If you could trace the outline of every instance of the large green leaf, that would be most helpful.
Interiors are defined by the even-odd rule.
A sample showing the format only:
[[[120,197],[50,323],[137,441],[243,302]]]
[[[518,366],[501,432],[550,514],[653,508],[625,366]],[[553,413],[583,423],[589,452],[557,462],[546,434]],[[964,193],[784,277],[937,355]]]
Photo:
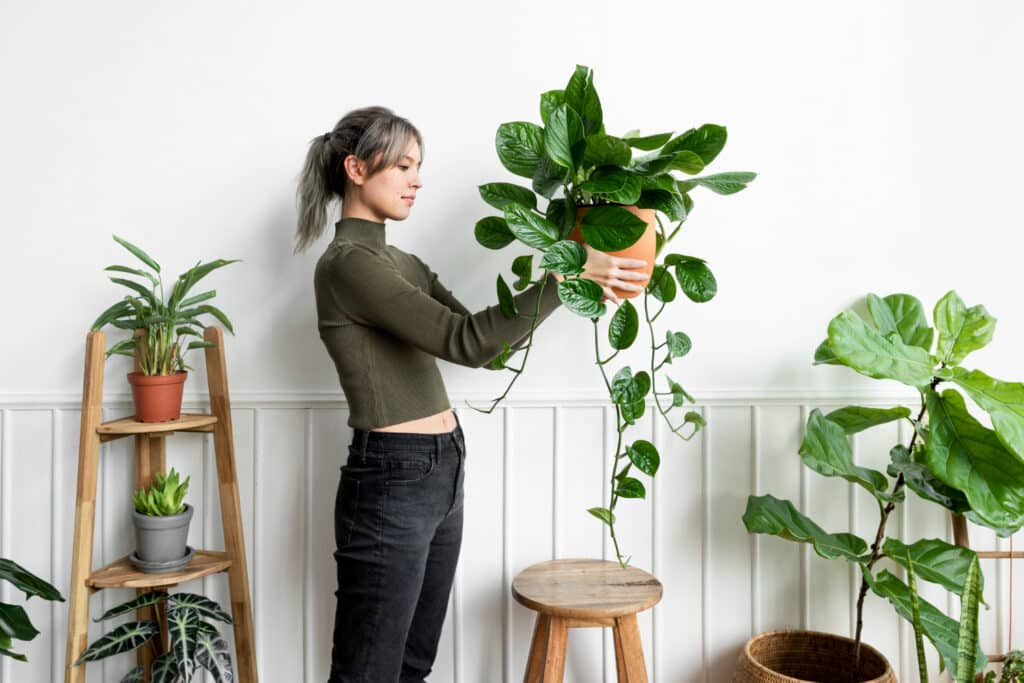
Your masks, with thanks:
[[[8,581],[25,594],[26,599],[36,596],[49,601],[64,601],[64,597],[53,585],[37,576],[13,560],[0,557],[0,580]]]
[[[583,123],[578,114],[566,104],[562,104],[551,112],[548,123],[544,130],[544,149],[549,158],[557,164],[571,171],[575,171],[583,157],[585,146],[583,127]]]
[[[34,639],[39,632],[32,624],[25,610],[20,606],[0,602],[0,633],[19,640],[28,641]]]
[[[500,249],[508,245],[516,239],[503,218],[495,216],[487,216],[477,222],[474,229],[474,235],[479,244],[490,249]]]
[[[495,143],[498,156],[502,164],[513,174],[532,179],[539,160],[544,153],[544,135],[542,127],[530,122],[508,122],[500,125],[497,131]]]
[[[542,250],[546,249],[559,240],[559,228],[552,222],[525,207],[515,204],[510,204],[503,208],[505,220],[511,232],[522,242],[528,246]]]
[[[882,337],[897,331],[906,345],[918,346],[929,352],[935,332],[929,325],[921,302],[909,294],[892,294],[882,298],[870,293],[867,298],[868,308]]]
[[[846,434],[854,434],[875,426],[910,417],[911,412],[908,408],[900,406],[886,409],[857,406],[847,406],[829,413],[826,418],[842,427]]]
[[[496,282],[496,288],[500,309],[504,317],[508,319],[514,318],[518,316],[518,312],[515,300],[507,284],[504,280],[501,274],[498,274]]]
[[[984,347],[992,338],[997,320],[988,313],[984,306],[978,304],[968,309],[955,291],[951,290],[937,302],[934,311],[934,322],[940,334],[936,352],[941,361],[949,365],[958,365],[971,352]]]
[[[637,242],[647,229],[647,223],[636,215],[619,206],[595,206],[584,214],[581,223],[581,230],[583,241],[599,251],[611,252],[623,250]]]
[[[609,167],[601,167],[592,174],[589,179],[580,185],[580,189],[593,194],[599,195],[608,201],[625,205],[635,204],[641,195],[642,189],[641,176],[619,168]]]
[[[841,426],[827,419],[818,409],[814,409],[809,416],[804,437],[799,450],[802,461],[813,470],[825,476],[838,476],[862,486],[876,497],[885,497],[888,480],[884,474],[872,469],[854,465],[852,458],[852,451],[845,432]]]
[[[687,211],[685,203],[685,197],[681,195],[675,190],[651,189],[643,189],[635,203],[638,208],[651,208],[665,214],[671,221],[683,221],[687,215]]]
[[[947,670],[956,672],[957,660],[957,648],[959,629],[958,624],[927,601],[919,598],[921,623],[924,634],[935,647],[943,661]],[[887,570],[883,570],[875,576],[871,576],[870,572],[865,572],[865,577],[873,592],[891,603],[899,614],[913,624],[913,609],[909,588],[901,581]],[[979,646],[979,664],[987,661]],[[979,665],[978,672],[984,667]]]
[[[630,366],[625,366],[614,375],[611,384],[611,395],[614,402],[620,405],[629,405],[643,400],[650,389],[650,377],[644,370],[633,375]]]
[[[718,194],[727,195],[736,193],[746,188],[746,186],[756,178],[757,174],[752,172],[728,172],[708,176],[698,177],[688,179],[688,182],[707,188]]]
[[[714,124],[704,124],[698,129],[690,129],[668,142],[661,151],[665,154],[686,150],[696,153],[702,160],[704,165],[710,164],[718,155],[726,143],[727,139],[727,131],[725,127]]]
[[[637,135],[628,135],[623,137],[623,141],[631,147],[645,151],[650,151],[655,150],[663,146],[673,137],[671,132],[664,133],[656,134],[641,137]]]
[[[593,82],[593,71],[588,67],[578,64],[564,91],[565,103],[570,107],[581,117],[586,135],[603,132],[603,114],[601,104]]]
[[[229,647],[227,643],[218,633],[200,630],[197,638],[196,655],[196,663],[211,673],[216,683],[231,683],[234,679],[232,664]]]
[[[170,643],[170,650],[173,654],[180,674],[185,681],[191,680],[196,665],[195,658],[200,619],[196,611],[186,606],[175,605],[167,610],[167,625]]]
[[[572,240],[560,240],[548,248],[545,252],[540,265],[541,268],[565,275],[576,275],[582,273],[587,259],[587,253],[583,245]]]
[[[623,498],[644,499],[646,496],[646,490],[642,482],[632,477],[624,477],[618,483],[615,490],[615,494]]]
[[[991,377],[979,370],[968,371],[955,367],[953,381],[964,389],[971,398],[991,416],[993,426],[1000,441],[1019,458],[1024,462],[1024,384],[1017,382],[1005,382]]]
[[[743,521],[748,532],[774,535],[792,541],[812,544],[816,553],[826,559],[842,558],[855,563],[866,562],[869,558],[866,554],[868,550],[867,542],[855,535],[847,533],[830,534],[797,510],[790,501],[776,498],[768,494],[762,496],[749,496]]]
[[[168,594],[162,591],[150,591],[134,599],[119,605],[107,611],[101,616],[93,620],[97,622],[109,619],[124,614],[135,612],[137,609],[159,603],[168,599]]]
[[[674,358],[682,357],[688,354],[692,347],[692,342],[688,335],[683,332],[678,332],[666,331],[666,344],[668,349],[670,362]]]
[[[159,624],[155,621],[146,620],[126,623],[110,631],[90,645],[71,666],[76,666],[84,662],[94,661],[133,650],[160,634]]]
[[[627,449],[627,454],[632,464],[644,473],[650,476],[655,476],[660,465],[660,455],[657,449],[651,442],[644,440],[636,440]]]
[[[711,300],[717,293],[717,282],[712,272],[704,260],[694,257],[677,254],[670,254],[665,257],[664,264],[675,267],[675,273],[681,288],[688,298],[697,303],[703,303]]]
[[[547,125],[551,112],[565,102],[565,91],[562,89],[548,91],[542,94],[540,101],[540,114],[543,124]]]
[[[625,141],[616,137],[603,134],[593,134],[586,137],[586,146],[583,159],[585,163],[591,166],[609,165],[614,166],[628,166],[632,155],[629,144]]]
[[[1011,453],[1007,451],[994,432],[984,427],[967,412],[963,397],[953,389],[948,389],[940,395],[930,389],[925,393],[930,421],[930,429],[926,449],[927,462],[932,473],[943,482],[963,492],[966,496],[973,511],[984,524],[995,527],[1016,528],[1024,524],[1024,465]]]
[[[886,338],[850,310],[842,312],[831,321],[828,328],[828,344],[835,356],[844,364],[858,372],[867,376],[880,379],[893,379],[914,387],[923,387],[931,382],[933,374],[931,358],[927,351],[919,347],[906,345],[898,335],[893,334]]]
[[[915,447],[913,457],[905,446],[898,444],[890,450],[891,464],[886,468],[890,477],[897,477],[902,474],[906,485],[920,497],[938,504],[957,514],[966,514],[971,509],[966,497],[961,491],[947,485],[933,475],[927,464],[923,446]]]
[[[606,508],[597,507],[588,509],[588,513],[589,513],[603,522],[607,525],[612,526],[615,522],[615,517],[613,512]]]
[[[178,667],[173,652],[169,652],[154,659],[152,665],[152,683],[176,683],[178,676]]]
[[[654,267],[651,278],[647,286],[647,291],[658,300],[666,303],[675,300],[677,291],[675,280],[665,266],[659,264]]]
[[[539,160],[532,178],[531,186],[534,192],[550,200],[556,190],[566,182],[570,174],[568,170],[551,160],[549,156],[545,154]]]
[[[608,333],[609,343],[613,349],[621,350],[629,348],[636,339],[639,328],[638,312],[628,299],[622,301],[613,315],[609,324]]]
[[[843,363],[836,357],[831,348],[827,339],[824,339],[818,346],[815,351],[813,361],[813,365],[829,364],[834,365],[842,365]]]
[[[482,185],[478,188],[481,198],[489,205],[500,210],[510,203],[516,203],[531,209],[536,209],[536,196],[532,190],[512,183],[496,182]]]
[[[558,296],[562,303],[572,312],[583,317],[594,318],[602,316],[606,310],[606,306],[601,302],[603,291],[600,285],[590,279],[580,278],[572,278],[558,282]]]
[[[910,545],[905,544],[898,539],[886,538],[883,545],[883,553],[905,568],[908,568],[908,555],[919,578],[943,586],[946,590],[962,596],[970,563],[976,558],[975,552],[968,548],[953,545],[938,539],[921,539]]]

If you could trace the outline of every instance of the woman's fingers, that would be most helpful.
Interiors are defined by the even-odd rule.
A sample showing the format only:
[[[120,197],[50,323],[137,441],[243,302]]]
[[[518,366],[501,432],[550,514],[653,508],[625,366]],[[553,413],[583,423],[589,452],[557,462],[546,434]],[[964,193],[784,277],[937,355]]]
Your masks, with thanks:
[[[647,261],[640,259],[621,257],[614,257],[614,264],[621,268],[644,268],[648,265]]]

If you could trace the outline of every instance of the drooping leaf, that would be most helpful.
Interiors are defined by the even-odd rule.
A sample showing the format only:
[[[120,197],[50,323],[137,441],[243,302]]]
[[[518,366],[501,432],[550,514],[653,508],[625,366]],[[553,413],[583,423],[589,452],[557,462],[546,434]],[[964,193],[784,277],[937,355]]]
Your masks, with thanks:
[[[974,551],[965,547],[953,545],[938,539],[921,539],[910,545],[906,545],[898,539],[886,538],[883,544],[883,553],[905,568],[908,568],[908,555],[913,563],[918,577],[927,581],[943,586],[946,590],[962,596],[971,562],[977,557]]]
[[[659,264],[654,267],[652,274],[647,286],[647,291],[658,300],[667,303],[673,301],[676,296],[676,284],[674,279],[666,267]]]
[[[826,418],[842,427],[847,435],[860,432],[878,425],[909,417],[911,412],[908,408],[900,406],[886,409],[857,406],[847,406],[829,413]]]
[[[495,144],[499,159],[506,169],[516,175],[528,178],[532,178],[539,160],[544,153],[544,135],[542,127],[530,122],[508,122],[500,125],[496,134]]]
[[[750,172],[727,172],[708,176],[696,177],[688,179],[691,183],[709,189],[718,194],[727,195],[738,192],[746,188],[748,184],[756,178],[757,174]]]
[[[979,370],[967,371],[961,368],[954,368],[953,381],[967,392],[971,399],[990,415],[994,429],[1001,443],[1024,462],[1024,383],[1014,382],[1005,382],[991,377]]]
[[[515,204],[509,204],[503,208],[506,224],[515,237],[528,246],[541,250],[545,250],[559,240],[559,228],[545,218],[525,207]]]
[[[614,313],[609,324],[608,333],[609,344],[613,349],[621,350],[629,348],[636,339],[639,328],[639,321],[636,309],[629,300],[623,300]]]
[[[595,206],[584,214],[581,223],[581,231],[584,242],[601,251],[609,252],[623,250],[634,244],[643,235],[647,228],[647,223],[636,215],[619,206]]]
[[[710,164],[718,155],[725,145],[727,138],[727,131],[725,127],[714,124],[704,124],[698,129],[690,129],[669,141],[662,149],[662,154],[668,154],[686,150],[696,153],[702,160],[705,166]]]
[[[828,533],[810,519],[799,512],[790,501],[776,498],[769,494],[762,496],[749,496],[743,521],[748,532],[774,535],[787,540],[811,544],[818,555],[826,559],[834,559],[841,558],[854,563],[859,563],[867,561],[868,544],[862,539],[850,533]]]
[[[479,244],[490,249],[500,249],[515,241],[515,236],[509,228],[504,218],[493,216],[487,216],[477,222],[474,229],[474,235]]]
[[[674,265],[676,276],[683,291],[692,301],[700,303],[709,301],[717,294],[717,281],[704,260],[692,257],[671,254],[665,257],[666,265]],[[669,257],[678,257],[673,259]]]
[[[510,183],[496,182],[482,185],[478,187],[481,198],[488,204],[496,209],[501,210],[510,203],[515,203],[531,209],[536,209],[536,195],[530,189]]]
[[[585,247],[581,244],[572,240],[560,240],[547,248],[541,261],[540,268],[566,275],[576,275],[582,273],[587,259],[587,253]]]
[[[627,454],[632,464],[638,469],[649,476],[654,477],[660,465],[660,455],[657,449],[651,442],[644,440],[635,440],[627,449]]]
[[[601,303],[603,291],[600,285],[590,279],[582,278],[572,278],[558,282],[558,292],[559,298],[566,308],[578,315],[590,318],[596,318],[602,316],[606,310],[605,304]]]
[[[876,497],[884,497],[888,483],[887,476],[873,469],[854,465],[852,458],[852,451],[845,433],[841,426],[827,419],[818,409],[814,409],[809,416],[804,437],[799,450],[803,463],[823,476],[838,476],[863,487]]]
[[[606,524],[612,526],[615,522],[615,517],[613,512],[606,508],[598,507],[588,509],[589,513]]]
[[[211,673],[215,683],[232,683],[234,675],[228,643],[215,630],[211,632],[200,628],[197,638],[196,651],[196,663],[201,667]]]
[[[924,387],[932,381],[932,362],[928,352],[916,346],[908,346],[895,334],[885,338],[850,310],[842,312],[831,321],[828,330],[828,344],[835,356],[845,365],[864,375],[879,379],[893,379],[914,387]]]
[[[630,136],[622,138],[630,147],[646,151],[656,150],[664,145],[672,138],[672,132],[668,132],[640,137],[641,136]]]
[[[615,491],[616,495],[623,498],[637,498],[642,499],[646,497],[646,490],[642,482],[634,478],[626,477],[618,482]]]
[[[159,635],[159,625],[156,621],[146,620],[126,623],[110,631],[92,643],[71,666],[76,666],[84,662],[94,661],[125,652],[132,651],[152,638]]]
[[[983,305],[976,305],[968,309],[955,291],[951,290],[937,302],[933,314],[936,327],[940,333],[936,353],[941,361],[949,365],[959,365],[970,352],[983,348],[992,340],[997,319],[990,315]]]
[[[141,608],[162,602],[168,599],[168,594],[162,591],[150,591],[134,599],[119,605],[107,611],[101,616],[93,620],[98,622],[116,617],[125,614],[134,612]]]
[[[890,454],[891,462],[887,469],[888,476],[895,477],[903,475],[906,486],[922,498],[939,504],[957,514],[966,514],[970,509],[970,505],[962,492],[947,485],[932,474],[923,456],[924,448],[915,448],[915,454],[921,454],[913,457],[905,446],[898,444],[891,449]]]
[[[13,560],[0,557],[0,580],[7,580],[16,588],[25,594],[26,599],[36,596],[48,601],[64,601],[64,597],[53,585],[37,576]]]

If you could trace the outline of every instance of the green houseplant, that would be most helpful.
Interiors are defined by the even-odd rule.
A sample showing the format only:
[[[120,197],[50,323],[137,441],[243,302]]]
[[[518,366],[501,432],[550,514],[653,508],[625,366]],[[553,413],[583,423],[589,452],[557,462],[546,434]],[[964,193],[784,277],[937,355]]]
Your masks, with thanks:
[[[113,239],[145,265],[148,270],[121,265],[110,265],[104,270],[119,274],[110,276],[111,281],[127,288],[132,292],[102,312],[94,322],[91,329],[98,330],[109,324],[116,328],[134,331],[133,337],[116,343],[105,352],[107,358],[115,354],[126,355],[137,359],[139,371],[128,373],[138,420],[145,422],[167,421],[179,418],[184,384],[189,367],[184,360],[184,354],[191,349],[210,347],[211,343],[202,340],[200,316],[211,315],[233,334],[233,327],[224,312],[206,302],[216,297],[216,290],[211,290],[189,296],[193,287],[211,271],[238,261],[219,259],[205,263],[200,262],[179,276],[166,297],[159,263],[137,246],[115,235]]]
[[[182,481],[173,466],[168,474],[157,472],[150,486],[136,491],[134,497],[133,523],[135,528],[136,550],[129,558],[136,568],[147,573],[162,573],[179,569],[191,560],[192,550],[187,545],[188,529],[195,508],[183,502],[189,488],[190,476]]]
[[[0,656],[6,656],[22,662],[27,662],[26,656],[13,650],[15,640],[32,641],[39,633],[32,623],[24,608],[18,605],[0,602]],[[45,600],[63,602],[64,598],[53,585],[37,576],[13,560],[0,557],[0,580],[6,581],[25,594],[26,601],[35,595]]]
[[[106,620],[144,608],[166,602],[166,613],[169,647],[164,651],[158,622],[154,620],[133,621],[118,626],[91,644],[71,666],[77,666],[136,649],[141,646],[152,647],[153,655],[150,679],[152,683],[189,683],[200,669],[208,670],[217,683],[229,683],[234,680],[233,667],[228,644],[210,620],[232,625],[232,618],[215,602],[203,596],[182,592],[170,594],[160,591],[150,592],[110,609],[95,621]],[[121,683],[141,682],[145,673],[143,667],[135,667],[121,679]]]
[[[695,410],[671,412],[695,401],[680,383],[666,376],[662,387],[658,382],[659,370],[690,352],[691,340],[683,331],[655,331],[654,323],[667,305],[677,299],[677,285],[692,302],[705,303],[715,296],[718,282],[702,258],[676,253],[661,255],[662,249],[675,237],[694,207],[690,192],[701,187],[723,195],[737,193],[756,177],[754,173],[726,173],[698,176],[719,154],[727,141],[726,128],[709,123],[676,135],[670,132],[642,136],[635,129],[619,137],[606,133],[600,99],[594,86],[592,69],[579,65],[564,88],[545,92],[539,97],[542,125],[521,121],[500,124],[496,134],[497,155],[507,171],[530,180],[530,187],[500,181],[479,186],[481,198],[503,215],[482,217],[474,226],[475,237],[484,248],[501,249],[514,243],[541,252],[539,268],[562,275],[557,292],[565,307],[593,323],[595,360],[616,410],[618,439],[610,481],[610,506],[590,508],[589,512],[608,526],[620,565],[627,566],[615,534],[615,507],[620,498],[645,498],[644,483],[631,475],[633,468],[653,478],[661,462],[656,446],[641,438],[626,446],[622,434],[644,414],[649,395],[674,435],[687,440],[703,426],[703,417]],[[608,321],[607,340],[613,351],[604,359],[600,347],[599,321],[606,313],[601,286],[581,276],[587,256],[585,245],[600,251],[644,258],[651,265],[643,302],[644,325],[650,340],[650,368],[636,372],[626,365],[609,377],[606,365],[635,342],[642,322],[636,306],[625,299]],[[481,412],[490,412],[505,398],[524,369],[533,341],[537,312],[520,312],[502,274],[496,280],[498,302],[505,316],[533,316],[535,323],[520,350],[524,351],[519,368],[507,364],[514,350],[507,344],[489,367],[513,373],[503,393]],[[546,281],[546,272],[533,281],[535,252],[515,256],[511,265],[515,290]],[[622,298],[635,295],[630,292],[617,292]],[[647,153],[634,156],[633,149]]]
[[[842,478],[867,490],[877,503],[879,521],[874,538],[868,541],[849,533],[829,533],[799,512],[790,502],[767,495],[749,497],[743,520],[747,530],[811,544],[820,557],[850,561],[861,571],[862,579],[858,597],[854,665],[859,661],[863,604],[868,590],[891,602],[899,614],[912,622],[917,601],[922,634],[937,648],[944,668],[957,672],[958,624],[925,600],[912,598],[917,593],[887,569],[876,570],[876,564],[884,558],[904,568],[912,565],[916,579],[930,581],[963,597],[969,569],[977,556],[970,550],[938,539],[923,539],[910,544],[885,536],[886,525],[894,508],[905,499],[906,490],[1006,536],[1024,525],[1024,384],[1003,381],[960,366],[969,353],[989,344],[997,321],[980,305],[968,308],[953,290],[938,300],[933,312],[934,329],[927,320],[921,302],[908,294],[868,295],[866,318],[848,309],[829,322],[828,337],[815,352],[815,364],[842,365],[871,378],[896,380],[917,390],[921,401],[915,412],[904,406],[886,408],[847,406],[825,415],[815,408],[810,414],[799,453],[804,465],[824,476]],[[914,429],[908,444],[895,444],[886,473],[854,465],[848,435],[897,420],[908,420]],[[991,418],[994,429],[987,428],[972,415],[961,391]],[[979,672],[987,660],[978,650],[975,667]]]

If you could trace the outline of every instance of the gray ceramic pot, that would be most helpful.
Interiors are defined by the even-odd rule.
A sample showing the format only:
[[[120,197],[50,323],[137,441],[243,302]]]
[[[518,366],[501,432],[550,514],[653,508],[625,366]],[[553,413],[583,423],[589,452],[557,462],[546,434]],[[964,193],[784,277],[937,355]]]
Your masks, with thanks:
[[[165,563],[183,558],[186,554],[186,545],[189,525],[195,509],[187,503],[183,512],[176,515],[166,516],[153,516],[142,514],[133,509],[133,517],[136,541],[136,554],[139,560],[149,563]]]

